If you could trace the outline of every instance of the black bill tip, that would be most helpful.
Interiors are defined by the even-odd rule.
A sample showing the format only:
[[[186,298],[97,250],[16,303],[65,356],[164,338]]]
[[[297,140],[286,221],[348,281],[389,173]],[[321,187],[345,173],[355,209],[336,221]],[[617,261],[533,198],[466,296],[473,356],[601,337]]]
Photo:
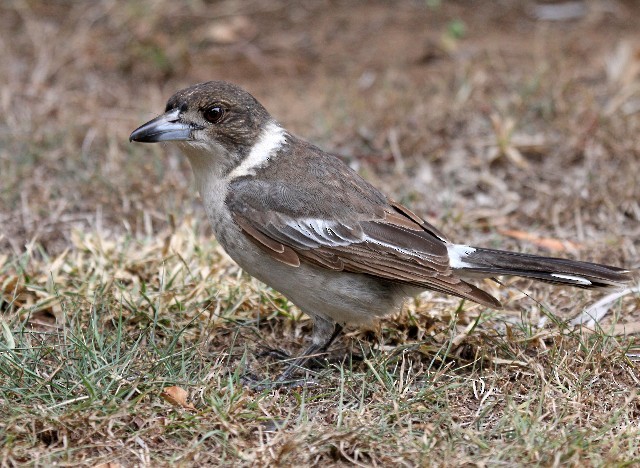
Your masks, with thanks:
[[[182,141],[191,139],[192,131],[201,128],[180,121],[180,109],[174,109],[144,124],[132,132],[129,138],[129,142],[153,143],[165,141]]]

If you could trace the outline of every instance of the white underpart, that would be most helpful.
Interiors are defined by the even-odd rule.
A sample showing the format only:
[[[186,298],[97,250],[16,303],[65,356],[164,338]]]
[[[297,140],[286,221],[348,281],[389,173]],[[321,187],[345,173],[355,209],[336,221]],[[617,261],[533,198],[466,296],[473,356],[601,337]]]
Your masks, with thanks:
[[[266,164],[276,151],[277,151],[286,143],[286,131],[275,122],[269,122],[266,126],[257,141],[253,146],[248,156],[229,174],[231,179],[242,176],[255,175],[255,171]]]
[[[459,244],[448,244],[447,247],[449,257],[449,261],[450,267],[455,269],[472,268],[476,267],[472,263],[466,262],[465,259],[472,253],[476,251],[476,249],[467,245]]]
[[[593,283],[592,282],[582,277],[575,276],[562,274],[554,273],[553,272],[550,276],[571,281],[574,281],[580,284],[586,285],[590,285]]]

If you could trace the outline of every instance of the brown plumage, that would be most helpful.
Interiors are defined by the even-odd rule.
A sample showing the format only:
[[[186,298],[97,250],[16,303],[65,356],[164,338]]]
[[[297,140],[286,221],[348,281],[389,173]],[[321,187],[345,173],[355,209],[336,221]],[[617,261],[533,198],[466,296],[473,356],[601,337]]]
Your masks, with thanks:
[[[164,114],[142,126],[131,134],[131,140],[144,142],[177,141],[191,163],[205,207],[219,242],[244,270],[283,293],[315,320],[311,347],[283,373],[281,380],[286,378],[312,354],[327,348],[343,324],[366,324],[397,309],[406,298],[426,289],[454,295],[494,308],[502,307],[497,299],[468,282],[470,278],[513,275],[584,288],[618,286],[632,281],[631,272],[617,267],[453,244],[437,229],[403,206],[389,199],[336,157],[286,132],[250,94],[232,84],[214,81],[197,85],[178,92],[168,102]]]

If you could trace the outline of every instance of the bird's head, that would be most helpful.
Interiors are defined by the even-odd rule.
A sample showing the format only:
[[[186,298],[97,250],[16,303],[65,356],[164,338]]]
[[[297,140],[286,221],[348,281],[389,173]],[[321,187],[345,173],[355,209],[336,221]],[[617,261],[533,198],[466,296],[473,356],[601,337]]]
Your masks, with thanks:
[[[129,139],[136,142],[151,143],[173,141],[179,142],[181,147],[194,163],[194,158],[218,159],[217,163],[225,166],[222,170],[230,170],[246,158],[263,134],[266,127],[275,122],[266,110],[251,94],[232,84],[222,81],[211,81],[192,86],[176,92],[167,102],[165,113],[144,124],[132,132]]]

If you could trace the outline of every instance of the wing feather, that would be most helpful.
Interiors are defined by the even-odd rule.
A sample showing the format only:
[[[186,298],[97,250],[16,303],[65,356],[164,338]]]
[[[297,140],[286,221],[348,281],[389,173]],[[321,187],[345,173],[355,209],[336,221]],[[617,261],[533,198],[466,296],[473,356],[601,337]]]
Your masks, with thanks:
[[[300,140],[295,140],[288,148],[296,152],[297,164],[305,166],[303,171],[290,165],[291,158],[276,158],[252,178],[237,178],[231,182],[225,202],[234,219],[245,235],[265,252],[280,262],[296,267],[303,261],[334,271],[345,271],[370,275],[388,280],[455,295],[493,307],[500,308],[499,302],[488,294],[460,279],[450,267],[446,237],[437,229],[400,204],[388,199],[339,160]],[[323,200],[317,198],[317,194],[323,194]]]
[[[500,307],[499,302],[490,295],[455,276],[451,270],[445,241],[394,207],[385,212],[384,217],[373,220],[363,220],[356,226],[316,219],[290,219],[280,213],[276,216],[270,216],[267,224],[252,223],[247,217],[236,214],[234,218],[243,231],[251,240],[277,260],[292,266],[299,266],[301,260],[335,271],[346,271],[376,276],[414,286],[459,296],[493,307]]]

